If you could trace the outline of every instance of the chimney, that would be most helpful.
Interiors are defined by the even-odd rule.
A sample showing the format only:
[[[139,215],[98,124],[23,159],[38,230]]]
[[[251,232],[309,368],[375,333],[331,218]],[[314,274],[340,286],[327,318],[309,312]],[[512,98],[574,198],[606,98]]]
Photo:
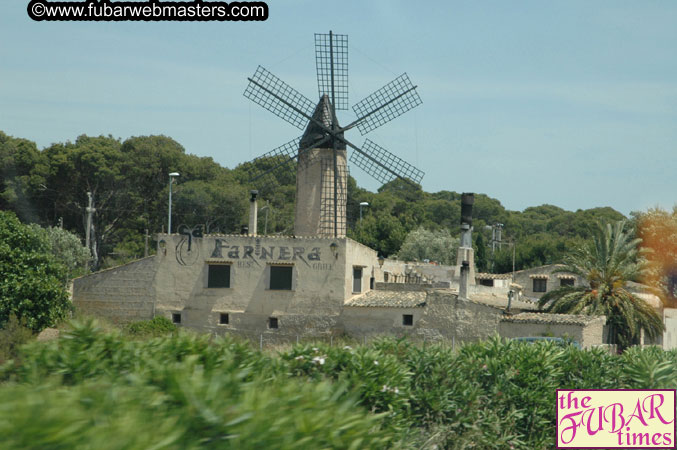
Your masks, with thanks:
[[[251,190],[250,193],[251,194],[250,201],[250,205],[249,224],[248,228],[250,236],[257,236],[257,214],[258,210],[257,206],[257,202],[258,190]]]
[[[471,236],[472,230],[472,207],[474,203],[474,193],[463,193],[461,200],[461,238],[460,247],[472,248],[472,240]]]
[[[468,287],[469,271],[470,269],[468,261],[462,261],[460,269],[459,292],[459,298],[468,299]]]
[[[461,237],[457,257],[457,262],[459,281],[459,298],[467,298],[468,290],[468,285],[475,284],[474,253],[472,246],[472,207],[474,203],[474,193],[463,193],[461,200]]]

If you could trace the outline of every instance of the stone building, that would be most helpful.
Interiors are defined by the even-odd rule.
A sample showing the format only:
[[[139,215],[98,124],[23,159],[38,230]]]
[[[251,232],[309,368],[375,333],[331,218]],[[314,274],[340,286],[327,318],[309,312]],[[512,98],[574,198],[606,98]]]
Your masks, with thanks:
[[[527,336],[531,333],[547,333],[528,321],[518,319],[521,313],[536,313],[535,288],[526,281],[544,279],[546,290],[557,285],[548,281],[554,274],[555,265],[515,273],[515,280],[525,285],[525,295],[520,297],[521,289],[508,275],[475,274],[470,234],[472,195],[464,195],[463,241],[456,266],[440,266],[381,259],[375,251],[344,236],[330,237],[316,230],[317,236],[300,237],[257,236],[256,192],[252,190],[249,235],[161,234],[157,236],[158,246],[156,255],[76,279],[73,285],[73,302],[78,310],[122,323],[164,316],[179,325],[210,333],[234,333],[245,336],[284,341],[299,337],[348,335],[356,338],[381,335],[406,335],[419,339],[459,342],[486,338],[502,331],[508,336]],[[584,330],[590,325],[584,318],[568,325],[567,333],[585,338],[586,345],[592,340]],[[318,230],[323,221],[314,219],[309,229]]]
[[[579,343],[584,348],[589,348],[598,345],[603,342],[606,320],[605,316],[592,316],[561,314],[533,313],[522,313],[516,315],[502,317],[499,323],[499,334],[506,338],[516,338],[528,336],[535,336],[567,338]]]
[[[116,322],[149,319],[158,315],[172,319],[175,323],[206,331],[231,330],[250,335],[267,330],[282,330],[291,334],[340,333],[339,317],[345,301],[371,288],[376,278],[382,279],[376,252],[348,238],[306,238],[227,235],[212,235],[198,238],[175,234],[159,236],[157,255],[122,266],[76,279],[74,283],[74,305],[86,313],[102,315]]]
[[[450,282],[424,282],[413,275],[408,282],[384,282],[384,262],[379,260],[375,251],[348,238],[305,238],[226,235],[212,235],[199,238],[174,234],[159,235],[158,254],[131,263],[78,278],[74,282],[73,304],[82,312],[103,316],[117,323],[123,323],[163,316],[178,324],[202,331],[217,333],[231,332],[250,337],[265,334],[269,337],[347,335],[355,337],[385,335],[409,335],[420,339],[465,341],[487,337],[497,332],[499,321],[507,304],[507,298],[481,286],[472,287],[468,298],[460,298]],[[518,302],[512,305],[515,311],[534,310],[534,305]]]
[[[545,293],[563,286],[578,286],[586,284],[586,280],[579,276],[568,272],[560,272],[564,266],[556,264],[551,264],[515,272],[514,283],[522,287],[522,297],[536,301]]]

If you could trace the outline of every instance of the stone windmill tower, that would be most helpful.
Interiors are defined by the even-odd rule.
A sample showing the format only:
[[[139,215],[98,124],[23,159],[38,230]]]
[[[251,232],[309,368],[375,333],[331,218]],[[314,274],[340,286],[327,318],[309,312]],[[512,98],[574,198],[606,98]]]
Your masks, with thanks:
[[[350,161],[383,184],[399,178],[412,183],[420,183],[424,173],[368,139],[360,148],[345,138],[345,132],[355,127],[364,135],[422,103],[416,89],[405,73],[351,107],[358,118],[342,128],[337,121],[336,110],[348,110],[348,36],[333,34],[330,30],[329,34],[315,34],[315,42],[319,103],[313,102],[261,66],[249,80],[244,96],[300,129],[304,131],[303,135],[255,159],[252,163],[253,171],[250,181],[261,186],[276,183],[281,172],[293,168],[296,160],[296,193],[295,236],[345,237],[347,231],[346,216],[348,167],[347,162],[347,147],[352,149]]]

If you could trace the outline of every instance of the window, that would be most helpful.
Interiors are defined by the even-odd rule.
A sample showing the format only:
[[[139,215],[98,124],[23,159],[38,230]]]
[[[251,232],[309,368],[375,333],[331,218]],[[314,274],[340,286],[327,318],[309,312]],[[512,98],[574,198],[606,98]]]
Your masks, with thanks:
[[[390,273],[386,272],[382,275],[384,275],[384,282],[386,282],[386,284],[389,280],[389,274]]]
[[[172,313],[172,322],[175,324],[180,324],[181,322],[181,313]]]
[[[219,320],[219,324],[226,325],[224,324],[229,324],[229,314],[227,313],[221,313],[220,316]]]
[[[207,288],[230,288],[230,265],[224,264],[214,264],[208,266],[208,277]]]
[[[360,267],[354,267],[353,270],[353,293],[360,293],[362,290],[362,275],[363,269]]]
[[[484,286],[493,287],[494,285],[494,280],[492,279],[480,279],[480,285]]]
[[[533,292],[546,292],[547,284],[547,279],[533,279]]]
[[[372,277],[370,279],[370,290],[374,290],[375,288],[375,279],[376,278]]]
[[[403,316],[403,320],[402,322],[404,326],[413,326],[413,315],[409,314],[404,314]]]
[[[561,287],[568,286],[574,286],[574,279],[560,279],[560,285]]]
[[[277,329],[279,328],[278,323],[278,318],[272,317],[268,319],[268,328],[271,329]]]
[[[270,290],[292,290],[292,282],[293,266],[270,266]]]

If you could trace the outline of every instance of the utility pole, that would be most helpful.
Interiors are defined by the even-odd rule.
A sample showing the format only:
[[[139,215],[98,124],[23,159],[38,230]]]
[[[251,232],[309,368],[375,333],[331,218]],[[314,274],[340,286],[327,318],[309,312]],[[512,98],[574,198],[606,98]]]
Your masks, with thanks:
[[[91,248],[90,244],[91,244],[90,240],[92,223],[92,219],[93,213],[97,211],[93,206],[93,198],[92,193],[88,191],[87,193],[88,199],[88,207],[86,208],[87,216],[86,239],[86,246],[91,255]]]
[[[149,253],[149,237],[148,230],[146,227],[145,232],[145,242],[144,253],[144,257],[148,257]]]
[[[179,176],[179,172],[173,172],[169,174],[169,185],[168,218],[168,224],[167,233],[171,235],[172,223],[171,225],[172,219],[172,184],[174,180],[174,178]]]
[[[515,280],[515,243],[514,239],[510,242],[512,246],[512,282],[516,281]]]

